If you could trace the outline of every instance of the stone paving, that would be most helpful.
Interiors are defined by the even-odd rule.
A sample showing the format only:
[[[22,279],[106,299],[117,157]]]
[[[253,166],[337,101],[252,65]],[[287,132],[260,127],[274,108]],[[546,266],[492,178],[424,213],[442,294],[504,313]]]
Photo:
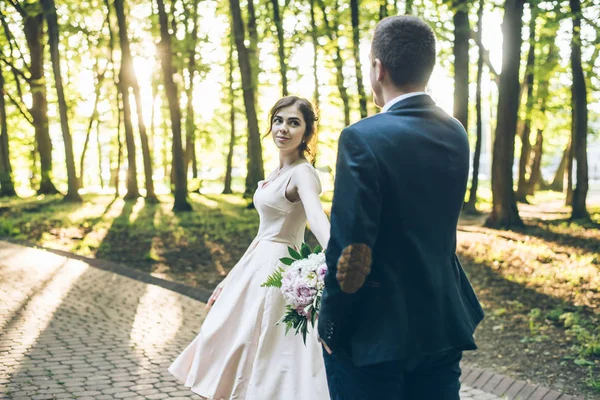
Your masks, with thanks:
[[[166,370],[170,363],[195,336],[205,316],[204,303],[173,291],[91,266],[83,261],[58,255],[47,251],[29,248],[0,241],[0,399],[201,399],[175,380]],[[461,391],[461,399],[480,400],[501,399],[496,395],[464,385]],[[471,377],[475,372],[468,370]]]

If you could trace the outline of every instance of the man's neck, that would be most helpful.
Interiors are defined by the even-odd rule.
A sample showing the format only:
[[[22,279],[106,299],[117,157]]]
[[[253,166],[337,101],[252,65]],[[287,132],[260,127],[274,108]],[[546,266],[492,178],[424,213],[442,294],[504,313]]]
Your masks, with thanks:
[[[417,86],[401,88],[393,86],[382,90],[382,95],[384,103],[383,106],[392,100],[400,96],[411,93],[422,92],[426,91],[424,87],[415,87]]]

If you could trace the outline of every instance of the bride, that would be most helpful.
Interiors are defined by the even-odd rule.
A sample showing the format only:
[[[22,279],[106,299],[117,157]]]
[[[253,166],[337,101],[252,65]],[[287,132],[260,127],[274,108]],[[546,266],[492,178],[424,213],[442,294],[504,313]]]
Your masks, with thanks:
[[[213,293],[207,304],[211,308],[198,335],[170,366],[169,371],[193,391],[205,399],[216,400],[238,399],[255,400],[273,399],[310,400],[329,399],[321,345],[318,343],[316,330],[308,333],[305,346],[300,335],[286,334],[284,326],[274,324],[283,316],[285,309],[284,299],[277,289],[260,286],[279,264],[279,259],[288,256],[288,246],[298,249],[303,240],[307,220],[320,245],[325,249],[329,240],[330,226],[319,199],[321,185],[316,171],[307,159],[314,152],[316,115],[311,103],[295,96],[281,98],[270,111],[270,134],[279,151],[279,168],[258,184],[254,197],[254,203],[261,219],[258,234],[240,260]]]

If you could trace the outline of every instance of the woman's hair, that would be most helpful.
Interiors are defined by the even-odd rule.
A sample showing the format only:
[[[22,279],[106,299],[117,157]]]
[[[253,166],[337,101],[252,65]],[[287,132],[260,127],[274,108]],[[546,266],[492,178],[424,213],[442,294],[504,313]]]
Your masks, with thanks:
[[[271,109],[269,113],[269,131],[267,135],[271,134],[271,128],[275,115],[282,109],[291,106],[296,106],[302,114],[305,122],[306,126],[302,141],[299,148],[301,155],[303,156],[312,162],[316,154],[317,134],[316,123],[318,119],[314,108],[311,102],[303,98],[295,96],[286,96],[277,101]]]

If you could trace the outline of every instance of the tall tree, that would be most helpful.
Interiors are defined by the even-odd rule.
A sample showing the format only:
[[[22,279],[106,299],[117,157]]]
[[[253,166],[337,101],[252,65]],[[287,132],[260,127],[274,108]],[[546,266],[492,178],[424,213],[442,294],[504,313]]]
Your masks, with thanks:
[[[477,213],[476,204],[477,200],[478,180],[482,143],[483,132],[482,115],[482,81],[484,61],[484,50],[482,46],[478,46],[478,59],[477,66],[476,89],[476,142],[473,157],[472,177],[468,200],[464,207],[466,213]],[[483,20],[484,0],[480,0],[479,3],[477,25],[477,41],[482,41]]]
[[[320,109],[319,90],[318,65],[318,32],[315,17],[315,7],[314,0],[310,0],[310,7],[311,29],[311,35],[313,47],[313,72],[314,88],[313,101],[316,109],[319,110]]]
[[[101,127],[100,120],[98,120],[96,126],[96,140],[98,159],[98,174],[100,186],[100,188],[104,188],[105,184],[104,185],[103,170],[103,161],[101,141],[100,139],[101,135]]]
[[[61,72],[59,46],[59,29],[58,22],[54,0],[41,0],[43,10],[47,21],[50,53],[57,94],[62,134],[65,151],[67,172],[68,184],[68,191],[65,197],[65,200],[77,202],[81,202],[82,200],[78,192],[78,181],[76,172],[71,133],[69,128],[67,106],[64,91]]]
[[[46,86],[44,71],[44,59],[43,28],[44,19],[39,4],[27,2],[21,7],[17,1],[10,0],[13,5],[21,15],[24,23],[24,32],[30,56],[29,70],[30,74],[29,81],[32,100],[31,112],[33,119],[37,151],[40,157],[40,171],[41,179],[37,194],[54,194],[59,193],[52,181],[52,144],[49,131],[48,110]]]
[[[230,136],[228,152],[226,162],[226,170],[224,184],[223,194],[232,194],[232,166],[236,135],[235,130],[235,96],[233,70],[234,68],[233,52],[234,44],[230,38],[228,61],[228,78],[229,90],[230,112]]]
[[[367,101],[363,82],[362,67],[360,59],[360,36],[359,13],[359,0],[350,0],[353,46],[353,54],[355,63],[355,67],[357,83],[357,87],[359,98],[359,109],[361,118],[367,118]]]
[[[277,36],[278,48],[278,53],[280,69],[281,78],[282,94],[284,96],[288,96],[287,67],[287,63],[285,51],[285,43],[282,20],[282,16],[280,12],[279,4],[279,0],[271,0],[273,11],[273,19],[275,24]]]
[[[173,138],[172,153],[175,185],[173,210],[178,211],[188,211],[192,209],[191,205],[187,202],[187,176],[184,163],[184,155],[182,143],[181,120],[181,112],[178,94],[178,90],[173,78],[174,70],[173,66],[171,37],[169,31],[168,19],[163,0],[157,0],[161,40],[160,45],[160,52],[161,64],[166,95],[168,100]]]
[[[117,13],[117,17],[119,21],[119,31],[121,43],[122,57],[122,73],[119,79],[124,79],[124,83],[127,94],[131,88],[135,99],[137,122],[142,150],[146,195],[146,201],[153,203],[158,202],[155,192],[153,181],[153,168],[152,161],[145,123],[143,117],[143,111],[141,93],[138,81],[133,66],[133,58],[131,54],[130,45],[128,37],[126,18],[123,8],[124,4],[123,0],[115,0],[115,7],[118,7]],[[133,131],[131,138],[133,140]],[[137,184],[137,176],[136,178],[136,186]]]
[[[565,176],[564,180],[567,180],[564,183],[565,201],[565,205],[572,206],[573,198],[573,187],[574,179],[573,181],[574,165],[574,149],[573,144],[572,131],[571,133],[570,144],[569,144],[566,162],[565,171]]]
[[[548,52],[543,63],[543,68],[538,68],[538,82],[536,96],[540,118],[537,118],[536,124],[537,134],[536,141],[533,150],[533,158],[530,169],[531,172],[526,187],[526,191],[527,195],[533,195],[535,187],[538,183],[543,186],[541,170],[541,166],[544,147],[544,133],[547,122],[547,101],[549,97],[549,81],[558,63],[559,59],[558,49],[555,39],[556,30],[559,25],[552,21],[545,25],[552,25],[550,32],[546,37],[548,40]],[[564,165],[563,167],[563,176],[564,174]]]
[[[516,196],[518,202],[528,203],[527,198],[528,180],[526,173],[530,162],[531,148],[530,138],[532,122],[532,116],[535,99],[534,96],[534,78],[536,42],[536,26],[538,11],[537,5],[533,2],[529,2],[531,11],[529,30],[529,47],[524,82],[523,87],[526,98],[525,103],[525,117],[523,121],[521,134],[520,134],[522,146],[519,160],[518,181]]]
[[[253,71],[250,53],[244,44],[245,36],[245,31],[240,9],[239,0],[230,0],[230,6],[232,29],[234,33],[239,65],[241,73],[244,102],[245,106],[248,128],[248,137],[247,144],[248,152],[246,186],[245,190],[244,197],[250,198],[256,189],[259,181],[264,179],[264,172],[262,158],[262,149],[258,125],[255,101],[256,96],[255,91],[255,82],[253,78]]]
[[[454,16],[453,15],[454,27],[454,44],[453,48],[454,62],[454,117],[458,119],[468,132],[469,87],[469,45],[470,29],[468,12],[469,12],[469,0],[453,0]]]
[[[573,30],[571,48],[571,62],[573,81],[571,89],[572,99],[572,140],[573,156],[576,167],[576,185],[573,191],[572,208],[571,219],[589,218],[586,203],[588,188],[587,140],[588,117],[587,104],[587,89],[581,61],[581,25],[582,13],[580,0],[569,0],[573,23]]]
[[[121,95],[121,87],[119,84],[118,76],[114,59],[115,43],[115,38],[112,21],[111,20],[111,9],[109,0],[104,0],[104,4],[106,9],[106,24],[109,35],[109,41],[108,58],[112,74],[113,82],[116,89],[117,116],[116,133],[116,169],[112,169],[112,163],[109,155],[109,165],[111,165],[111,181],[108,185],[114,185],[115,191],[115,196],[119,198],[120,175],[122,152],[121,127],[121,106],[122,102]]]
[[[123,119],[125,131],[125,139],[127,151],[127,159],[128,163],[126,184],[127,192],[124,197],[126,200],[136,199],[140,196],[137,178],[136,149],[133,130],[131,107],[129,92],[129,75],[132,70],[128,65],[132,65],[131,54],[129,46],[129,40],[127,36],[127,27],[124,9],[124,0],[114,0],[114,5],[118,22],[119,38],[121,53],[121,63],[118,86],[121,94],[123,113]]]
[[[338,41],[339,13],[338,1],[336,0],[334,10],[333,9],[334,17],[331,23],[327,14],[333,10],[328,10],[323,0],[317,0],[322,12],[326,33],[334,50],[333,61],[336,72],[336,83],[343,104],[344,116],[344,125],[346,126],[350,125],[350,104],[349,97],[344,80],[343,67],[344,63],[342,58],[341,51]]]
[[[500,76],[497,121],[493,150],[492,171],[492,184],[493,204],[492,211],[486,222],[488,226],[500,227],[521,226],[522,221],[519,215],[514,192],[512,170],[514,158],[515,139],[517,124],[520,89],[519,76],[522,37],[521,39],[523,7],[523,0],[506,0],[504,8],[505,12],[502,25],[503,43],[502,71]]]
[[[562,192],[565,188],[564,180],[566,173],[566,168],[568,161],[569,156],[571,152],[570,147],[571,149],[571,143],[570,139],[566,146],[560,161],[559,165],[556,170],[554,178],[550,185],[550,189],[558,192]]]
[[[12,169],[10,161],[9,143],[8,136],[8,129],[5,96],[5,90],[4,86],[5,82],[4,77],[2,72],[2,68],[0,68],[0,197],[7,196],[16,196],[16,194],[12,177]]]
[[[195,76],[197,71],[196,56],[196,49],[198,38],[198,8],[199,0],[194,0],[192,6],[191,19],[193,26],[189,39],[188,61],[187,70],[188,68],[189,82],[186,91],[186,95],[187,99],[185,125],[186,130],[185,151],[185,167],[186,175],[189,170],[190,161],[196,160],[195,153],[196,137],[195,133],[196,129],[194,114],[193,96],[195,84]]]
[[[255,0],[247,0],[247,7],[248,11],[247,20],[247,25],[249,41],[249,45],[248,48],[251,66],[252,78],[252,83],[254,91],[254,97],[255,107],[258,111],[258,103],[257,103],[260,66],[260,61],[258,43],[259,43],[255,5]]]
[[[95,86],[94,103],[91,117],[90,118],[87,129],[84,144],[80,158],[80,162],[79,175],[78,183],[80,188],[83,188],[84,184],[85,158],[94,122],[97,122],[99,126],[98,105],[100,99],[101,91],[101,87],[106,73],[98,71],[98,62],[96,61],[94,68],[96,82]]]

